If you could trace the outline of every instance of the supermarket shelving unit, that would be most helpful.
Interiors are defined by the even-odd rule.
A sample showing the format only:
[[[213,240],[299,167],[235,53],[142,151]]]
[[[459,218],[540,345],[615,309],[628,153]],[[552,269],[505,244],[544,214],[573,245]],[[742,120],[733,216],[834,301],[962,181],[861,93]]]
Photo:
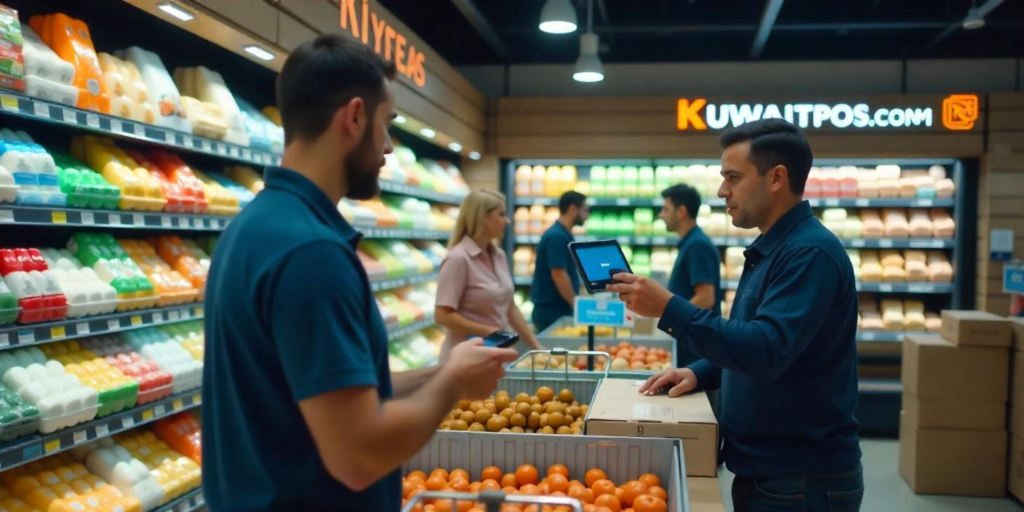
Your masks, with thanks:
[[[949,253],[954,272],[953,283],[909,282],[862,282],[857,285],[858,291],[877,295],[881,298],[914,298],[925,302],[930,312],[942,309],[971,307],[973,300],[973,289],[964,276],[973,275],[975,258],[968,242],[974,235],[973,216],[967,211],[976,206],[969,199],[973,190],[963,162],[951,159],[934,159],[851,158],[847,159],[817,159],[814,164],[819,167],[895,165],[913,168],[943,165],[956,185],[954,198],[808,198],[812,208],[880,209],[884,208],[925,209],[939,208],[951,210],[956,226],[955,237],[948,239],[924,238],[864,238],[842,239],[844,246],[853,249],[914,249],[941,250]],[[861,363],[889,367],[890,377],[862,377],[860,381],[861,398],[858,413],[864,431],[891,433],[897,432],[902,387],[898,378],[899,350],[891,346],[914,332],[894,331],[862,331],[857,334],[860,352],[869,354],[861,356]],[[592,160],[537,159],[504,161],[502,182],[509,212],[532,205],[557,206],[558,197],[522,197],[516,195],[515,170],[519,165],[576,166],[579,180],[588,179],[591,166],[638,166],[717,165],[717,160],[608,159]],[[595,197],[587,198],[591,209],[644,208],[660,209],[664,202],[657,189],[657,197],[635,197],[623,198]],[[577,240],[617,239],[623,245],[647,247],[674,247],[678,240],[675,236],[633,236],[612,237],[578,236]],[[511,259],[517,246],[538,244],[540,235],[515,235],[513,223],[507,231],[505,249]],[[748,247],[755,238],[715,236],[711,240],[717,247]],[[513,278],[516,287],[530,287],[533,277],[517,275]],[[704,198],[703,203],[714,209],[724,208],[724,199]],[[722,284],[726,290],[736,290],[737,279],[723,279]]]

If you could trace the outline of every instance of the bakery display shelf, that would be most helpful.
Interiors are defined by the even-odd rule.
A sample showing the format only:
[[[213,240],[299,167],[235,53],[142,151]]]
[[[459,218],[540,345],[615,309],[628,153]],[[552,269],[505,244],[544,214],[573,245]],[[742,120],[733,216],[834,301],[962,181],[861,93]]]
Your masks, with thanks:
[[[215,156],[243,163],[260,166],[267,165],[278,165],[281,160],[280,155],[162,127],[38,99],[10,92],[0,93],[0,113],[70,127],[124,139],[147,142],[168,148]]]
[[[410,335],[428,327],[435,325],[434,316],[432,313],[421,320],[419,320],[405,326],[389,326],[388,333],[388,342]]]
[[[463,197],[454,195],[441,193],[425,189],[417,186],[409,185],[395,181],[380,179],[380,187],[382,192],[412,197],[428,201],[433,202],[455,205],[461,205]]]
[[[175,499],[159,507],[155,508],[153,512],[192,512],[200,510],[204,508],[206,504],[201,487],[196,488],[187,492]]]
[[[806,198],[813,208],[830,208],[834,207],[849,208],[954,208],[956,199],[951,198],[938,198],[934,199],[924,198]],[[587,203],[592,207],[633,207],[660,208],[664,203],[663,198],[596,198],[592,197],[587,199]],[[515,206],[530,206],[534,205],[549,206],[557,206],[559,198],[545,197],[516,197],[514,201]],[[702,199],[702,204],[717,208],[725,207],[725,200],[718,198]]]
[[[193,303],[186,305],[180,305],[115,313],[111,314],[26,325],[11,325],[0,328],[0,350],[14,349],[29,346],[77,338],[121,332],[146,327],[164,325],[182,321],[204,318],[203,303]]]
[[[388,278],[370,281],[371,290],[374,292],[384,291],[399,288],[421,284],[437,280],[438,276],[438,271],[422,274],[416,274],[392,278]]]
[[[121,229],[152,229],[182,231],[223,231],[232,217],[222,216],[149,212],[81,209],[0,204],[0,224],[6,224],[36,226],[62,226],[116,228]]]
[[[930,335],[935,333],[923,331],[881,331],[863,330],[857,332],[856,338],[858,342],[882,342],[901,343],[906,336],[925,335]]]
[[[453,232],[424,229],[390,228],[363,226],[357,226],[354,228],[361,233],[365,238],[374,239],[393,239],[416,240],[430,240],[447,241],[451,236]]]
[[[847,239],[840,239],[844,246],[848,248],[885,249],[952,249],[955,244],[955,239],[931,238],[863,238]],[[642,246],[674,246],[678,244],[678,236],[622,236],[612,237],[586,235],[574,237],[578,241],[617,240],[621,245]],[[711,237],[712,243],[720,247],[747,247],[754,242],[755,237]],[[517,235],[514,242],[519,245],[537,245],[540,241],[541,235]]]
[[[0,467],[6,470],[49,456],[72,449],[76,446],[121,433],[177,413],[195,408],[202,404],[201,390],[198,389],[175,395],[137,407],[87,422],[47,435],[31,435],[0,446]]]

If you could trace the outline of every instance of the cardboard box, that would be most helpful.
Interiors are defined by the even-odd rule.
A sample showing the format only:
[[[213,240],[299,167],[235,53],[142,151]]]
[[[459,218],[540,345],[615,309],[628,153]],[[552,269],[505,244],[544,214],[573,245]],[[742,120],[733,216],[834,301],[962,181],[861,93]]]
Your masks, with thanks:
[[[1010,401],[1024,407],[1024,352],[1015,350],[1012,354],[1011,373],[1011,378]]]
[[[994,402],[1004,402],[1008,400],[1010,356],[1010,351],[1005,348],[958,346],[936,335],[910,335],[905,337],[903,345],[902,380],[905,389],[920,398],[941,398],[951,400],[980,400]]]
[[[1018,351],[1024,351],[1024,318],[1018,317],[1009,317],[1012,335],[1012,346]]]
[[[689,511],[693,512],[725,512],[722,494],[718,478],[688,477],[687,482],[690,505]]]
[[[923,428],[959,429],[970,430],[1005,430],[1007,418],[1006,402],[996,401],[966,400],[951,400],[940,398],[921,399],[905,389],[902,395],[902,410],[914,423]]]
[[[1019,499],[1024,500],[1024,440],[1019,434],[1010,434],[1010,451],[1008,467],[1008,491]]]
[[[1019,436],[1024,437],[1024,405],[1015,404],[1011,403],[1009,407],[1009,430]]]
[[[638,390],[644,381],[631,379],[604,379],[600,385],[587,414],[586,435],[637,437],[672,438],[683,440],[685,464],[687,476],[708,477],[717,477],[718,432],[719,428],[706,394],[696,393],[670,399],[667,395],[653,396],[639,395]]]
[[[979,311],[949,310],[941,311],[942,319],[942,337],[960,346],[1010,347],[1012,342],[1010,325],[1006,318],[991,313]]]
[[[915,493],[989,497],[1004,497],[1006,492],[1008,432],[922,428],[901,412],[900,423],[900,444],[899,469],[901,475]]]

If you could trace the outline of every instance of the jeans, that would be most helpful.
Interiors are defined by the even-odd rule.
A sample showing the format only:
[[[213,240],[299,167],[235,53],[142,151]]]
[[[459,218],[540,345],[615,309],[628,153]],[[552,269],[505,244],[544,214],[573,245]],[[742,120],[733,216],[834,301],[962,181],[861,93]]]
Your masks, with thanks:
[[[732,488],[732,495],[735,512],[859,512],[864,493],[863,474],[862,466],[858,465],[855,469],[840,473],[820,475],[798,475],[778,477],[749,477],[735,476]]]

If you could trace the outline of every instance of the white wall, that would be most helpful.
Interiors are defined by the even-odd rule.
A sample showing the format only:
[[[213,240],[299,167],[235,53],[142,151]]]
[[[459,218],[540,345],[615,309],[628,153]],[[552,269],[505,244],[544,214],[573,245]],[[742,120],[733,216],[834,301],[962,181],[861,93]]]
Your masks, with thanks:
[[[1024,79],[1024,68],[1019,79],[1016,59],[973,59],[969,60],[928,60],[908,61],[906,65],[906,91],[904,91],[903,61],[855,61],[643,64],[605,64],[605,81],[593,85],[572,81],[572,65],[515,65],[508,68],[509,96],[532,97],[591,96],[751,95],[758,94],[878,94],[966,92],[1010,92]],[[459,67],[460,72],[490,99],[505,95],[505,66]]]

